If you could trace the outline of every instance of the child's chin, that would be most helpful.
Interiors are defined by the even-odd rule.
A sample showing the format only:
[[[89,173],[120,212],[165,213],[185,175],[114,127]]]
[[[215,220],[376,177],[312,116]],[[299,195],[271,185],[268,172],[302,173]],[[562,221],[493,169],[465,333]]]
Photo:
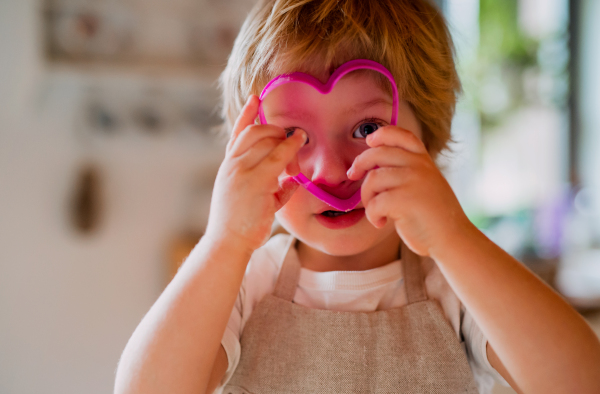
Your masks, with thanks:
[[[333,230],[329,230],[324,234],[311,234],[304,237],[300,236],[296,237],[309,246],[329,255],[336,256],[353,256],[365,252],[381,241],[381,235],[374,228],[373,231],[368,231],[356,232],[346,231],[342,232]]]
[[[293,222],[287,220],[279,211],[276,215],[278,221],[285,230],[296,238],[310,247],[332,256],[353,256],[364,252],[378,244],[395,230],[393,225],[377,229],[365,218],[355,225],[342,229],[329,229],[320,224],[315,221],[306,226],[294,226]]]

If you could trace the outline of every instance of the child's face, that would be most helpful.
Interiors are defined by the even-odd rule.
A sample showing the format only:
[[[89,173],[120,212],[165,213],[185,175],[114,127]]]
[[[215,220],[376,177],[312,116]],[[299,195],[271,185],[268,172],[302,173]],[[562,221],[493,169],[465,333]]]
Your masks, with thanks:
[[[300,169],[314,184],[338,198],[347,199],[360,188],[362,181],[350,181],[346,174],[357,155],[368,148],[364,137],[374,130],[390,123],[392,111],[392,98],[378,83],[372,72],[353,72],[341,78],[329,94],[323,95],[306,85],[298,83],[288,83],[271,92],[262,103],[268,123],[284,127],[289,131],[299,127],[307,133],[309,141],[298,153]],[[377,229],[366,219],[362,202],[353,210],[347,213],[331,215],[333,208],[315,197],[300,186],[286,205],[277,212],[276,217],[286,230],[309,246],[328,254],[341,256],[358,254],[375,246],[388,237],[395,235],[395,230],[390,220],[384,227]],[[409,105],[405,101],[400,101],[398,116],[398,126],[410,130],[421,138],[420,125]],[[327,81],[327,75],[320,80]]]

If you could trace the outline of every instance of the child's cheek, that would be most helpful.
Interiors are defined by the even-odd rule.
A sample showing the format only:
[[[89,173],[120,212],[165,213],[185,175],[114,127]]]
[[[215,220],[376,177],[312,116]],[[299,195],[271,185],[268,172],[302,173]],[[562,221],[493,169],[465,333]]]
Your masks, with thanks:
[[[275,216],[278,222],[289,232],[293,234],[300,231],[308,225],[308,221],[312,215],[312,212],[310,212],[309,205],[305,199],[311,195],[302,187],[298,187],[287,203],[282,208],[276,212]]]

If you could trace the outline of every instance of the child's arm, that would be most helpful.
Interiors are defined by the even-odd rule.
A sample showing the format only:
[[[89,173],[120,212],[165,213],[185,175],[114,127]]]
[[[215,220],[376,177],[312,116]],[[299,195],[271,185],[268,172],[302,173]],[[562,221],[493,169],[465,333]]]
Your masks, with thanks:
[[[121,357],[116,376],[115,393],[163,393],[167,392],[188,393],[202,393],[206,389],[227,323],[237,295],[250,256],[249,252],[233,244],[217,242],[204,237],[135,330]]]
[[[458,227],[433,249],[431,255],[457,295],[465,305],[489,341],[488,358],[493,367],[525,393],[600,393],[600,342],[582,317],[557,294],[520,263],[492,242],[470,223],[464,228]]]
[[[274,126],[254,125],[258,107],[258,97],[252,96],[244,108],[234,128],[225,158],[217,176],[206,233],[170,283],[135,330],[122,355],[116,374],[115,393],[205,393],[210,381],[212,390],[223,375],[223,350],[220,344],[252,252],[268,239],[276,210],[286,202],[297,184],[292,181],[281,186],[277,177],[285,170],[293,176],[299,172],[296,154],[306,139],[305,132],[299,132],[286,139],[284,130]]]
[[[228,361],[227,354],[222,345],[218,351],[216,360],[215,361],[208,384],[207,388],[206,393],[213,393],[216,388],[218,387],[226,373],[228,366]]]
[[[488,339],[490,346],[488,357],[491,363],[507,380],[526,393],[600,393],[600,342],[588,325],[562,298],[521,264],[492,242],[469,221],[449,185],[429,155],[422,141],[411,132],[396,126],[385,126],[367,137],[367,144],[372,147],[359,155],[348,172],[349,179],[359,179],[367,174],[362,186],[361,198],[365,206],[367,218],[377,227],[383,226],[388,218],[394,222],[397,231],[403,240],[415,253],[434,258],[448,282]]]

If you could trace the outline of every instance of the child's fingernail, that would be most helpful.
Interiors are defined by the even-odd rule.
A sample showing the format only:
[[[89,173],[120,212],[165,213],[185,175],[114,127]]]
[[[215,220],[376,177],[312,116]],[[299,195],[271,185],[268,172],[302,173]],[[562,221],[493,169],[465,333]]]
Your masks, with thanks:
[[[303,140],[302,146],[304,146],[308,141],[308,137],[305,131],[301,129],[297,129],[294,131],[297,131],[301,136]]]

